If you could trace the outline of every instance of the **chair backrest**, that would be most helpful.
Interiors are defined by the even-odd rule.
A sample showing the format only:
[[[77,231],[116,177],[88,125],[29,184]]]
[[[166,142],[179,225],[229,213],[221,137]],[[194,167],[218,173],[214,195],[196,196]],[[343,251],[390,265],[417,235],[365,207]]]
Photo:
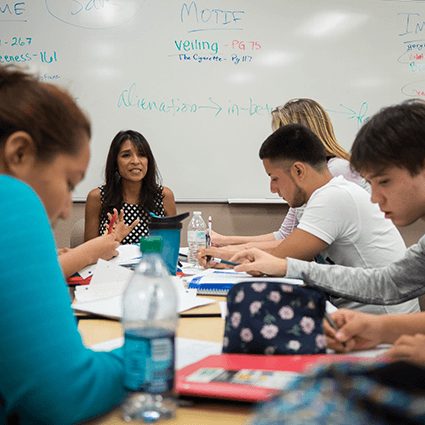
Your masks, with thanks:
[[[73,248],[83,243],[84,241],[84,228],[85,220],[86,219],[82,218],[75,223],[72,229],[70,239],[70,247]]]

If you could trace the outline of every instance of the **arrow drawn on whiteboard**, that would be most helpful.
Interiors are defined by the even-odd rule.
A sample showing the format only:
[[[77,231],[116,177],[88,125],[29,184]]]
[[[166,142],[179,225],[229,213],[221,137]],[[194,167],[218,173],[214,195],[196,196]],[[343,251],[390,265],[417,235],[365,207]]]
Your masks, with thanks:
[[[351,119],[355,118],[357,122],[357,127],[360,128],[361,124],[368,121],[369,117],[365,117],[367,113],[368,109],[368,105],[364,101],[360,107],[359,113],[354,110],[341,104],[340,105],[341,107],[345,109],[345,111],[336,111],[327,109],[328,113],[329,112],[340,114],[350,115],[347,119]]]
[[[217,103],[213,101],[211,97],[209,97],[210,102],[217,106],[198,106],[198,109],[204,108],[209,109],[217,110],[217,112],[215,114],[216,117],[222,110],[221,106],[217,104]]]

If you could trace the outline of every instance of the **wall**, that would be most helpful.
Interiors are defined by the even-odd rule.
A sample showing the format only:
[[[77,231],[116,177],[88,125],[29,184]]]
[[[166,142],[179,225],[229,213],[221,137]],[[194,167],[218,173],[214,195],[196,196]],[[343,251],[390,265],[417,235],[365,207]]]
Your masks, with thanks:
[[[202,211],[205,220],[210,214],[213,219],[213,229],[220,233],[231,235],[254,235],[273,232],[278,229],[287,211],[287,205],[268,205],[264,206],[250,205],[215,203],[196,204],[190,203],[177,203],[177,213],[198,211]],[[57,241],[58,247],[68,247],[72,228],[75,222],[84,217],[84,203],[76,202],[73,207],[72,215],[69,219],[58,222],[54,229],[54,233]],[[425,222],[420,221],[408,227],[399,229],[404,239],[407,246],[414,244],[425,234]],[[189,218],[183,222],[183,226],[181,240],[181,246],[187,246],[187,226],[189,222]]]

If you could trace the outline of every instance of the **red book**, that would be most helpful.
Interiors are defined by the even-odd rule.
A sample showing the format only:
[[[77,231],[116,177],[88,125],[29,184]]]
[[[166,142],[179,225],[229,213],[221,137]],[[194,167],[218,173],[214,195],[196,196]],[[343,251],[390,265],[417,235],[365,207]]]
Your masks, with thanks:
[[[271,397],[287,387],[288,383],[297,376],[304,373],[313,365],[323,362],[330,362],[369,361],[373,360],[355,356],[323,354],[313,355],[275,355],[271,356],[239,354],[222,354],[209,356],[176,372],[176,378],[175,389],[179,394],[202,397],[230,399],[253,402],[265,400]]]

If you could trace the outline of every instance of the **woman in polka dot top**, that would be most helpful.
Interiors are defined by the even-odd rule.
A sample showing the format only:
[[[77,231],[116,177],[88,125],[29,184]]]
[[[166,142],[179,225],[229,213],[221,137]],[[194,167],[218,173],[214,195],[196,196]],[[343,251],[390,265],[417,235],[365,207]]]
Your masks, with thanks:
[[[106,184],[90,191],[87,198],[85,213],[85,241],[97,237],[107,231],[110,220],[114,212],[119,212],[114,229],[117,239],[123,244],[138,243],[141,237],[148,235],[150,218],[149,213],[152,212],[159,216],[171,216],[176,215],[176,209],[173,192],[169,188],[159,185],[160,178],[154,157],[147,141],[140,133],[130,130],[119,132],[114,138],[111,144],[107,159],[105,174]]]

